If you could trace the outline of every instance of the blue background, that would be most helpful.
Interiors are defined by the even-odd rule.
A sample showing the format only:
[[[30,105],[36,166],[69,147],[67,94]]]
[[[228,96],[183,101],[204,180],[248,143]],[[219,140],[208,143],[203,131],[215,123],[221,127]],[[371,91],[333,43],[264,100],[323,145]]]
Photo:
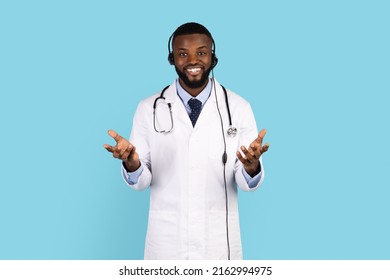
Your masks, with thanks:
[[[240,193],[240,210],[244,255],[246,259],[390,259],[389,196],[390,141],[389,124],[390,65],[389,14],[389,1],[243,1],[197,1],[1,1],[0,6],[0,119],[1,123],[0,190],[0,259],[142,259],[148,208],[148,191],[137,192],[126,187],[120,176],[120,163],[103,150],[103,144],[113,142],[105,132],[111,128],[128,138],[135,107],[140,100],[161,89],[175,79],[176,74],[167,61],[167,40],[176,27],[185,22],[197,21],[208,27],[215,38],[219,60],[215,73],[218,80],[250,101],[260,128],[267,128],[267,140],[272,144],[264,159],[266,177],[262,189],[254,193]]]

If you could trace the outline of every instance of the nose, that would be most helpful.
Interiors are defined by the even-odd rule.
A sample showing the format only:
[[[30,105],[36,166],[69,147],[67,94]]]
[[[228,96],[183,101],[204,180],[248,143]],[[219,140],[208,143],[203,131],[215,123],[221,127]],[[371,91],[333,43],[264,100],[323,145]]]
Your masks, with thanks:
[[[187,63],[192,63],[190,64],[195,63],[196,63],[198,58],[196,54],[188,54],[187,59]]]

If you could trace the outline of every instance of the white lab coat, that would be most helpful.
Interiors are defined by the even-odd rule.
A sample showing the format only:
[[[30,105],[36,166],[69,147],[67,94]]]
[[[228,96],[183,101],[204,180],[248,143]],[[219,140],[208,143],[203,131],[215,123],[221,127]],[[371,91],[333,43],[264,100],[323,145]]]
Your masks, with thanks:
[[[220,118],[217,109],[214,88],[204,106],[194,128],[186,110],[176,91],[176,83],[173,83],[164,94],[167,103],[171,103],[174,126],[173,131],[165,134],[156,132],[153,123],[153,104],[160,93],[141,101],[134,116],[130,142],[135,145],[144,169],[137,183],[129,186],[137,190],[143,190],[150,186],[150,204],[148,224],[144,255],[144,259],[228,259],[224,181],[222,157],[224,148]],[[218,103],[223,121],[228,157],[226,168],[226,177],[229,209],[228,228],[231,259],[242,259],[242,252],[239,223],[237,186],[245,191],[255,191],[264,179],[264,172],[261,166],[261,180],[255,188],[250,189],[242,173],[242,164],[236,157],[236,152],[241,145],[247,146],[256,138],[258,133],[254,117],[249,103],[239,96],[228,90],[228,97],[233,125],[238,131],[236,138],[227,135],[228,117],[224,94],[220,85],[216,81]],[[157,111],[156,125],[157,129],[170,128],[170,115],[168,110],[161,111],[165,106],[160,104]]]

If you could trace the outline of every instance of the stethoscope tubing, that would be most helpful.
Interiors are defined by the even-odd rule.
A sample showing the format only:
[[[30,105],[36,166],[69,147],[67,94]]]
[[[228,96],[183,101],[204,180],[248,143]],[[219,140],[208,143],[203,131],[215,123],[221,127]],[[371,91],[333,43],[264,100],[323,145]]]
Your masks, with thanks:
[[[160,96],[157,97],[154,102],[153,107],[153,120],[154,128],[157,133],[168,133],[172,131],[174,125],[171,106],[171,103],[167,103],[168,106],[170,111],[171,124],[171,128],[168,130],[157,130],[155,125],[156,119],[156,113],[155,113],[157,105],[158,100],[162,99],[165,101],[164,93],[169,87],[169,85],[162,90]],[[232,127],[232,121],[227,91],[225,87],[221,85],[222,88],[224,93],[226,106],[229,120],[229,127],[227,131],[227,135],[234,137],[237,133],[237,129],[234,127]],[[215,86],[215,81],[214,83],[214,88]]]

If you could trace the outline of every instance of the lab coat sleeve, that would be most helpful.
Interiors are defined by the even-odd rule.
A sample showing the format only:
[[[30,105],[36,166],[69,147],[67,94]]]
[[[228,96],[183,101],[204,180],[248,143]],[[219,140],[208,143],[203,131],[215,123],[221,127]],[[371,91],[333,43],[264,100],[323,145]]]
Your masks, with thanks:
[[[150,186],[152,178],[150,159],[150,145],[148,135],[149,131],[148,124],[149,119],[152,114],[152,112],[146,103],[143,100],[138,106],[133,119],[133,124],[131,133],[130,137],[130,141],[136,148],[136,152],[138,153],[143,170],[138,179],[136,183],[132,184],[128,181],[127,172],[124,172],[124,169],[122,165],[122,176],[127,185],[136,190],[143,190]]]
[[[251,142],[255,140],[258,134],[256,123],[253,112],[249,103],[246,103],[243,110],[242,110],[240,115],[242,116],[239,122],[239,126],[240,130],[239,135],[240,139],[239,140],[239,147],[243,145],[243,146],[248,147]],[[240,189],[244,191],[253,191],[257,190],[260,186],[264,179],[264,167],[262,163],[262,157],[260,157],[259,162],[260,160],[261,171],[257,176],[260,178],[255,186],[249,186],[247,181],[243,173],[243,164],[236,158],[234,170],[235,178],[237,184]]]

